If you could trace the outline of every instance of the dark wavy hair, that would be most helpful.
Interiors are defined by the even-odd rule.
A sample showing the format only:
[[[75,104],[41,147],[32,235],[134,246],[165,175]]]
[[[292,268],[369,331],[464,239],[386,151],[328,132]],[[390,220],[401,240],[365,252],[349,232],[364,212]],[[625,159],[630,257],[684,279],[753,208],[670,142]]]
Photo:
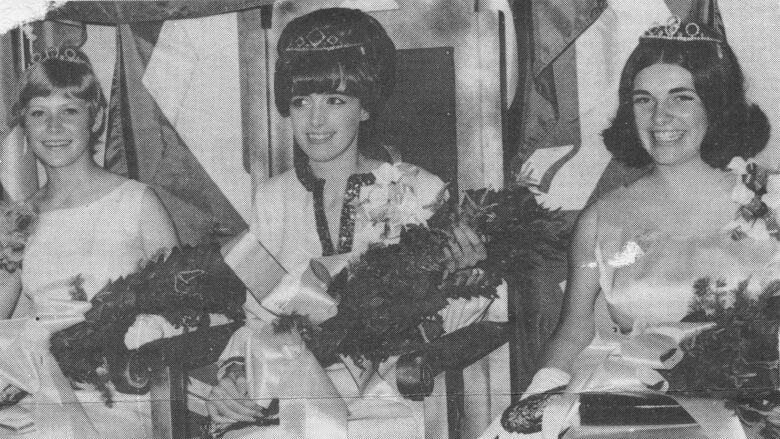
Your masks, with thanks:
[[[629,166],[640,168],[652,164],[652,158],[642,145],[636,130],[632,99],[634,80],[638,73],[648,66],[659,63],[673,64],[683,67],[691,73],[695,89],[702,102],[708,118],[708,128],[701,146],[701,157],[711,167],[723,169],[736,155],[745,158],[753,157],[765,147],[770,133],[770,126],[766,116],[758,106],[748,104],[745,97],[743,75],[735,55],[727,44],[703,40],[674,40],[655,38],[641,38],[638,45],[628,59],[622,73],[619,88],[619,104],[616,116],[609,127],[602,132],[605,145],[615,158]],[[698,25],[706,37],[720,38],[715,32],[706,26]]]
[[[90,113],[91,127],[94,126],[100,110],[105,110],[106,106],[106,99],[88,57],[78,48],[66,46],[48,48],[43,54],[37,54],[43,59],[33,63],[24,73],[21,79],[19,98],[12,106],[9,122],[10,126],[24,125],[24,115],[28,104],[34,97],[47,97],[59,91],[64,91],[66,96],[80,98],[87,102]],[[105,111],[97,129],[92,130],[91,142],[93,145],[105,129]]]

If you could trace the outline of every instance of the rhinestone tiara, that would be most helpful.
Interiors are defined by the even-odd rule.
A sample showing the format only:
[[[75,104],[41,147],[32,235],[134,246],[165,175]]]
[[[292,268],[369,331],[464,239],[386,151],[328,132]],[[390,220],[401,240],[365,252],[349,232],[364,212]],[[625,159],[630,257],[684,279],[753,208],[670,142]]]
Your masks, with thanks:
[[[688,23],[683,26],[678,16],[673,16],[668,19],[665,25],[655,24],[642,35],[639,39],[655,39],[672,40],[685,42],[700,41],[705,41],[717,43],[723,43],[723,39],[710,37],[705,35],[698,24],[693,22]]]

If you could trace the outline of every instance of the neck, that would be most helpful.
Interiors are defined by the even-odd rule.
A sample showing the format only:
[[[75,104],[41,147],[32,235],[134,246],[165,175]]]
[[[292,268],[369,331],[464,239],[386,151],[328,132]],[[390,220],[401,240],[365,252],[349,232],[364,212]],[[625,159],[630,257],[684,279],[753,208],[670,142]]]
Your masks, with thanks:
[[[67,167],[57,168],[46,167],[47,181],[47,191],[50,196],[55,196],[59,194],[67,194],[72,193],[79,188],[89,184],[98,165],[87,164],[79,166],[74,164]]]
[[[326,162],[317,162],[310,159],[309,163],[313,172],[316,177],[329,181],[347,180],[349,176],[361,170],[365,159],[356,151],[353,153],[345,153],[334,159]]]
[[[720,181],[723,177],[723,172],[710,166],[699,158],[687,162],[671,166],[665,165],[655,165],[650,175],[657,183],[665,188],[674,198],[685,198],[691,196],[699,196],[698,190],[691,190],[692,185],[698,188],[705,187],[714,189],[717,188],[716,181]]]

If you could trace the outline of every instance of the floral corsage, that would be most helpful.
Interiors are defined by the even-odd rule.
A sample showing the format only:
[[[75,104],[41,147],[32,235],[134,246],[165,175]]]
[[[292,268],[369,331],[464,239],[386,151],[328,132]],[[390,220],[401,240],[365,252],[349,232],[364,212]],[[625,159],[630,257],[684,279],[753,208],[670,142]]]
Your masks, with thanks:
[[[13,203],[7,204],[4,203],[0,205],[0,268],[10,273],[14,272],[22,266],[22,259],[26,242],[33,230],[37,215],[32,205],[28,204]]]
[[[373,243],[398,244],[402,228],[411,225],[425,225],[440,205],[444,203],[448,196],[444,183],[433,184],[433,180],[429,182],[419,182],[420,168],[406,163],[384,164],[373,171],[375,182],[362,188],[356,201],[356,223],[365,225],[354,233],[353,252],[362,253]]]
[[[735,241],[748,236],[756,240],[766,240],[771,237],[780,241],[780,226],[777,221],[776,214],[780,206],[780,174],[771,172],[755,163],[752,159],[746,161],[740,157],[734,157],[727,167],[740,178],[740,183],[736,184],[731,195],[733,201],[739,205],[734,220],[725,227]]]

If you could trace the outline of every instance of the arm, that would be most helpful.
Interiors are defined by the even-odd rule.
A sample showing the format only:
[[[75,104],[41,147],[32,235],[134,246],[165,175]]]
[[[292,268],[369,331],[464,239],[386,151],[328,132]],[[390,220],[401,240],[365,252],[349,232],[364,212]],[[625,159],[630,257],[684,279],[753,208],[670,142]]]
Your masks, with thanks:
[[[151,189],[147,189],[141,200],[140,227],[140,235],[143,241],[144,251],[147,257],[151,257],[158,253],[161,249],[168,250],[179,245],[179,242],[176,231],[170,216],[157,195]]]
[[[17,269],[14,273],[10,273],[0,268],[0,319],[6,319],[10,318],[17,304],[21,291],[21,271]]]
[[[579,354],[593,339],[595,332],[595,320],[594,313],[595,303],[599,289],[599,270],[593,265],[595,252],[597,224],[596,205],[593,205],[582,214],[578,220],[574,237],[569,250],[567,289],[565,294],[561,317],[557,326],[546,346],[542,359],[544,366],[556,368],[567,372],[571,370],[572,363]]]

